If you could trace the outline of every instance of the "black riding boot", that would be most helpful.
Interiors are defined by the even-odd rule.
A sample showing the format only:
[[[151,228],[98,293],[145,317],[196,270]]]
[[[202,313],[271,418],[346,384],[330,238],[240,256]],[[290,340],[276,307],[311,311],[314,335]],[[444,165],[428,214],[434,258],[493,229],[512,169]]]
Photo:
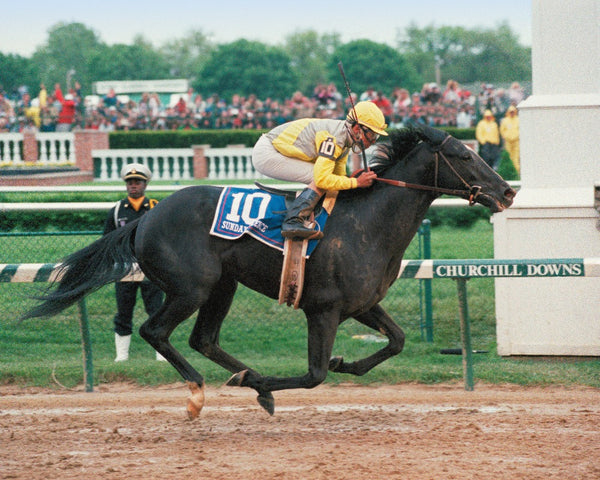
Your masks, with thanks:
[[[305,188],[294,201],[292,205],[289,209],[282,225],[282,233],[283,237],[290,238],[296,237],[303,238],[307,238],[316,235],[316,238],[322,238],[322,233],[309,228],[304,223],[310,216],[321,197],[318,193],[309,188]]]

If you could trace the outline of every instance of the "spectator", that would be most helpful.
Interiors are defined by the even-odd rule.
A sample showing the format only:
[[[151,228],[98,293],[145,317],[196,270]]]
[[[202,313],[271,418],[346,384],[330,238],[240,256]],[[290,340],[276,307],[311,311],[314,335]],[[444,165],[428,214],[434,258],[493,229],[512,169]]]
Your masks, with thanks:
[[[146,313],[151,316],[159,310],[163,301],[163,292],[155,285],[146,279],[140,282],[133,282],[127,281],[115,283],[115,291],[117,306],[117,312],[114,318],[114,324],[116,355],[115,362],[127,361],[129,357],[129,349],[133,327],[133,315],[138,288],[140,289]],[[105,222],[104,235],[113,231],[140,217],[155,206],[158,202],[145,196],[145,192],[148,182],[151,178],[151,173],[148,168],[140,164],[133,163],[125,166],[121,172],[121,178],[126,182],[127,198],[119,201],[109,212]],[[165,360],[157,351],[156,360]]]
[[[373,86],[369,86],[366,91],[365,91],[360,95],[359,100],[360,101],[372,101],[376,99],[376,92]]]
[[[157,93],[152,93],[149,98],[148,103],[150,110],[151,117],[155,118],[159,115],[161,106],[161,101]]]
[[[524,94],[523,90],[518,82],[513,82],[508,92],[509,100],[512,105],[517,106],[524,98]]]
[[[2,92],[0,92],[0,116],[7,117],[5,118],[10,119],[15,116],[15,113],[13,107],[9,101],[7,100]]]
[[[425,83],[422,88],[420,96],[421,103],[436,103],[440,101],[442,95],[441,94],[439,87],[434,81],[430,83]]]
[[[114,106],[116,108],[118,107],[120,102],[119,101],[113,88],[111,88],[108,93],[104,96],[103,97],[103,102],[105,106],[109,108]]]
[[[72,123],[86,128],[111,129],[128,129],[143,130],[190,128],[195,124],[200,128],[263,128],[270,129],[295,119],[306,118],[325,118],[342,119],[344,110],[350,109],[349,99],[341,96],[333,84],[318,84],[314,90],[314,97],[306,96],[299,91],[281,102],[276,99],[267,98],[263,101],[252,94],[246,97],[235,93],[229,102],[215,94],[205,99],[191,89],[181,95],[185,101],[185,110],[181,101],[172,108],[162,105],[157,93],[143,92],[138,104],[131,99],[125,103],[120,103],[113,89],[102,97],[88,97],[83,101],[74,100],[77,105]],[[479,95],[473,95],[453,80],[449,80],[442,95],[436,83],[425,83],[421,92],[416,92],[411,96],[405,88],[395,87],[390,97],[372,87],[363,93],[373,92],[376,103],[384,113],[387,123],[396,127],[402,127],[410,119],[436,127],[460,125],[464,127],[476,125],[475,113],[478,118],[485,109],[490,109],[496,118],[500,118],[512,99],[523,99],[523,91],[517,82],[513,82],[513,89],[495,90],[491,84],[482,84],[482,90]],[[37,124],[33,117],[25,115],[23,100],[29,98],[25,88],[21,88],[22,99],[15,93],[20,111],[15,113],[12,101],[0,101],[0,117],[7,115],[2,110],[14,110],[3,126],[17,132],[24,124],[19,126],[18,116],[26,123],[29,117]],[[40,130],[53,132],[62,105],[55,97],[47,96],[46,108],[40,106]],[[45,90],[41,83],[38,98],[43,99]],[[109,119],[108,123],[102,122],[96,114],[103,115]],[[360,100],[353,93],[354,104]],[[75,88],[79,89],[79,84],[75,81]],[[390,114],[388,100],[392,104]],[[185,121],[190,115],[193,121]]]
[[[101,131],[106,132],[110,132],[115,130],[115,125],[112,123],[110,121],[107,117],[102,116],[100,122],[98,126],[98,130]]]
[[[180,97],[174,108],[177,113],[178,116],[182,118],[186,116],[188,111],[187,107],[187,103],[184,98],[181,95]]]
[[[29,101],[29,103],[24,112],[26,117],[31,124],[36,128],[34,129],[39,131],[41,125],[41,110],[39,106],[39,97]]]
[[[297,119],[306,118],[310,117],[314,115],[314,102],[311,102],[309,98],[303,95],[301,91],[296,91],[288,102],[286,102],[288,107],[291,111],[292,118]]]
[[[73,94],[69,92],[64,98],[59,84],[55,84],[54,97],[60,104],[61,108],[58,117],[56,128],[56,132],[66,132],[70,131],[75,120],[76,104]]]
[[[507,115],[500,121],[500,134],[504,142],[504,146],[507,151],[512,162],[516,170],[520,175],[519,127],[519,120],[516,107],[512,105],[507,109]]]
[[[59,113],[59,107],[55,104],[55,100],[53,96],[49,95],[47,98],[46,106],[40,109],[40,119],[41,123],[40,130],[42,132],[54,132],[56,129],[56,123]]]
[[[402,107],[407,108],[411,106],[412,102],[408,90],[404,88],[398,88],[395,92],[393,96],[393,107],[395,112]]]
[[[38,96],[40,109],[46,108],[47,104],[47,96],[48,98],[47,91],[45,86],[42,82],[40,85],[40,90]]]
[[[456,126],[459,128],[469,128],[473,126],[473,121],[474,119],[472,113],[470,113],[470,108],[468,104],[463,104],[459,109],[459,111],[456,117]]]
[[[0,115],[0,133],[8,133],[10,132],[10,128],[8,118]]]
[[[501,118],[506,114],[507,110],[510,105],[510,101],[508,96],[504,89],[499,88],[495,91],[493,96],[494,98],[494,104],[495,112],[497,112],[498,117]]]
[[[445,91],[442,96],[442,100],[446,103],[451,103],[455,104],[460,102],[461,98],[461,90],[458,84],[455,80],[448,80]]]
[[[496,169],[498,165],[500,146],[500,139],[498,126],[492,113],[490,110],[485,110],[483,119],[478,122],[476,129],[476,138],[479,144],[479,154],[482,158],[491,168]]]
[[[384,115],[385,121],[387,124],[391,123],[393,113],[393,109],[391,101],[380,91],[378,91],[375,100],[372,101],[377,105]]]
[[[206,102],[203,98],[201,94],[197,94],[194,99],[194,101],[192,111],[198,120],[199,119],[204,115],[206,108]]]

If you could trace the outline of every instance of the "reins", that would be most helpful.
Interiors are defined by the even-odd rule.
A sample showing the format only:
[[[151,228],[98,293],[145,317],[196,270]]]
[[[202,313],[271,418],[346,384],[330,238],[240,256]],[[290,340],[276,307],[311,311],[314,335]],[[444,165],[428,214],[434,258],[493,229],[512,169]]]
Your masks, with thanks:
[[[398,180],[394,180],[382,178],[376,178],[375,180],[380,182],[399,187],[430,191],[442,194],[458,196],[469,200],[469,206],[474,205],[477,198],[481,192],[481,186],[473,186],[469,185],[450,163],[441,149],[444,145],[451,137],[447,136],[441,144],[435,148],[435,186],[416,184],[406,182]],[[439,161],[440,155],[445,163],[460,180],[466,188],[465,190],[455,189],[449,189],[437,186],[438,181]]]

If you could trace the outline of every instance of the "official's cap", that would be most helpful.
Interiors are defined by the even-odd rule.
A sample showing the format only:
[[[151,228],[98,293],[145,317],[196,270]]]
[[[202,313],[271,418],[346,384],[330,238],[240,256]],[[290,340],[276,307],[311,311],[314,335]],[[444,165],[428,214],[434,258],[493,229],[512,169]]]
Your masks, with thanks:
[[[491,110],[487,109],[484,113],[484,117],[493,117],[493,114]]]
[[[151,171],[145,166],[141,164],[137,163],[132,163],[124,166],[121,171],[121,178],[125,181],[129,179],[139,179],[143,180],[147,182],[151,180],[152,175]]]

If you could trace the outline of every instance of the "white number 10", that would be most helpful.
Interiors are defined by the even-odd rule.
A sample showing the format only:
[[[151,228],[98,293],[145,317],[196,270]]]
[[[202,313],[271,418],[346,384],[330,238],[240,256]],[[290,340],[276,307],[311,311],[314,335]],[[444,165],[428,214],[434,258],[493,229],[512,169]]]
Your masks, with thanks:
[[[230,212],[226,215],[226,219],[232,222],[239,223],[240,217],[240,206],[241,208],[241,218],[245,224],[252,225],[256,220],[265,218],[267,208],[271,198],[268,194],[260,192],[248,194],[242,192],[232,194],[233,199]],[[257,216],[254,217],[250,216],[255,199],[259,201]],[[244,201],[242,206],[242,200]]]

